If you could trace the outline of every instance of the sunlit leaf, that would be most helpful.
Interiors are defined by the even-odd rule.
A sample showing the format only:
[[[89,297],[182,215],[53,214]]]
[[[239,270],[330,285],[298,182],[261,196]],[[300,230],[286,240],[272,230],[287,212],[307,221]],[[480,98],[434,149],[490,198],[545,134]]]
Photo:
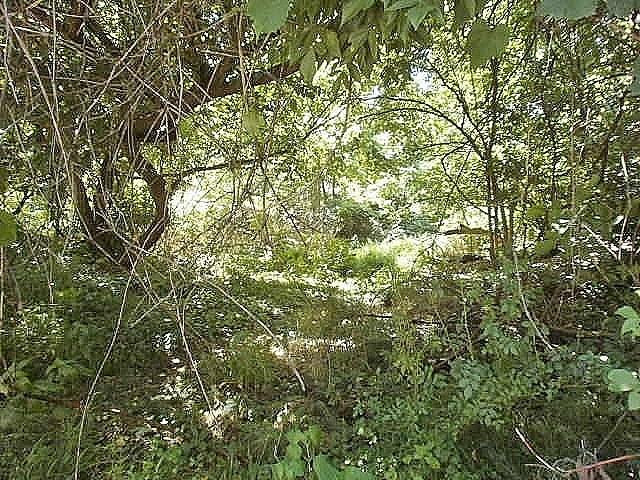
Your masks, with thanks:
[[[628,406],[629,410],[636,410],[640,409],[640,391],[633,391],[629,393],[628,402]]]
[[[424,20],[429,13],[440,9],[440,4],[439,0],[424,0],[412,8],[407,12],[407,17],[413,28],[417,30]]]
[[[484,65],[490,59],[501,55],[508,41],[509,34],[506,25],[499,25],[492,29],[484,20],[477,20],[474,24],[468,38],[466,47],[468,52],[470,53],[472,66],[477,67]]]
[[[624,369],[613,369],[608,374],[609,390],[616,392],[623,392],[635,390],[640,386],[640,382],[636,376],[635,377],[631,371]]]
[[[344,6],[342,12],[342,24],[343,24],[350,20],[362,11],[372,7],[376,0],[349,0]]]
[[[268,33],[276,31],[282,27],[285,23],[289,12],[289,0],[249,0],[247,7],[247,12],[253,21],[255,30],[258,34],[263,33]]]
[[[595,12],[598,4],[598,0],[543,0],[539,7],[538,12],[539,15],[548,15],[557,18],[566,18],[571,20],[575,20],[593,15]]]
[[[242,125],[246,132],[251,136],[256,136],[266,125],[264,117],[262,113],[252,108],[244,112],[242,119]]]
[[[625,306],[620,308],[616,311],[616,315],[622,316],[625,320],[622,326],[621,331],[621,335],[623,336],[629,333],[634,337],[640,336],[640,317],[636,311],[632,307],[628,306]]]

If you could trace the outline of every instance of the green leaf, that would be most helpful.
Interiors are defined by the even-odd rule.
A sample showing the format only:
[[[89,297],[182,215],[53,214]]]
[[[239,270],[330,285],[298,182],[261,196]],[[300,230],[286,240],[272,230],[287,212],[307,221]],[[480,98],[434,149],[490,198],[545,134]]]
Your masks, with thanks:
[[[314,457],[313,462],[313,468],[319,480],[338,480],[341,472],[337,470],[331,463],[325,455],[319,455]]]
[[[296,443],[303,442],[307,439],[306,438],[305,434],[301,431],[297,429],[290,431],[286,433],[286,437],[289,442],[292,443]]]
[[[257,136],[260,132],[266,125],[264,117],[262,113],[253,108],[251,108],[245,112],[242,117],[242,125],[246,132],[251,136]]]
[[[343,25],[357,15],[362,11],[372,7],[376,0],[349,0],[344,6],[342,12],[342,20],[341,22]]]
[[[310,443],[312,446],[317,447],[320,445],[322,438],[322,430],[316,425],[311,425],[308,429],[306,433]]]
[[[640,409],[640,391],[631,391],[628,397],[628,409],[632,411]]]
[[[8,188],[8,180],[9,174],[7,169],[2,167],[0,167],[0,194],[5,193]]]
[[[339,38],[336,32],[332,30],[327,30],[324,35],[328,56],[331,58],[341,58],[342,54],[341,53],[340,43]]]
[[[536,243],[535,248],[535,252],[536,256],[540,257],[544,257],[551,253],[551,252],[556,246],[556,240],[552,239],[546,239]]]
[[[416,31],[429,13],[433,11],[437,11],[440,7],[440,2],[437,0],[423,0],[422,2],[410,9],[407,13],[407,18]]]
[[[399,0],[384,9],[387,11],[393,11],[410,8],[415,6],[421,1],[419,0]]]
[[[0,210],[0,248],[8,245],[16,240],[17,230],[17,225],[14,217],[8,212]]]
[[[543,205],[534,205],[527,210],[526,215],[528,218],[532,219],[541,218],[545,217],[547,211]]]
[[[634,376],[632,372],[626,369],[613,369],[608,373],[609,389],[614,392],[623,392],[635,390],[640,387],[640,382],[636,376]]]
[[[618,309],[615,314],[623,317],[625,321],[622,326],[621,331],[621,337],[630,332],[633,337],[640,336],[640,317],[636,311],[632,307],[628,306],[625,306]]]
[[[291,443],[287,446],[285,454],[286,458],[293,461],[301,458],[302,454],[302,448],[296,443]]]
[[[286,459],[276,464],[271,465],[272,473],[275,479],[276,480],[292,480],[300,477],[305,474],[305,463],[299,459]]]
[[[454,11],[455,16],[455,20],[458,25],[462,25],[463,24],[474,17],[476,13],[476,4],[475,0],[455,0]]]
[[[640,56],[635,61],[633,67],[633,73],[634,79],[630,87],[630,91],[631,95],[636,96],[640,95]]]
[[[608,0],[608,10],[611,15],[621,17],[625,17],[631,14],[635,10],[640,9],[640,0]]]
[[[289,10],[289,0],[249,0],[247,7],[247,12],[253,21],[255,30],[258,34],[274,32],[281,28],[285,24]]]
[[[538,15],[548,15],[557,18],[566,18],[570,20],[577,20],[595,14],[596,9],[598,4],[598,0],[543,0],[538,10]]]
[[[316,71],[316,58],[315,53],[313,49],[309,49],[309,50],[303,58],[300,65],[300,71],[306,83],[311,84],[315,75]]]
[[[483,66],[486,62],[492,58],[497,57],[503,52],[509,38],[508,30],[505,25],[499,25],[492,29],[489,26],[484,20],[477,20],[474,24],[467,40],[466,50],[470,53],[472,67],[478,67]]]
[[[348,466],[342,473],[342,480],[375,480],[375,477],[369,473],[363,472],[357,468],[352,466]]]

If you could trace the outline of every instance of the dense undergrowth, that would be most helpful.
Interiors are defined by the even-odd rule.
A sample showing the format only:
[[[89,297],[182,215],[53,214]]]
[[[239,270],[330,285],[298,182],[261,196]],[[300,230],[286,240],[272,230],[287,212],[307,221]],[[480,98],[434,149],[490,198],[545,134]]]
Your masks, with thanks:
[[[640,470],[640,2],[636,0],[41,0],[1,2],[0,48],[0,480],[532,480],[638,478]]]
[[[623,396],[608,390],[607,373],[639,358],[636,343],[620,338],[621,317],[614,315],[615,305],[636,305],[636,297],[623,278],[606,291],[593,288],[596,272],[584,271],[575,281],[562,281],[563,265],[553,260],[535,263],[525,271],[507,262],[497,269],[464,263],[454,257],[425,262],[411,272],[397,268],[392,254],[360,257],[349,251],[340,265],[317,269],[313,278],[308,258],[294,263],[288,253],[286,271],[276,271],[277,260],[241,263],[217,275],[173,272],[170,278],[161,264],[149,264],[146,284],[128,284],[126,277],[99,264],[94,266],[80,248],[51,258],[47,269],[24,261],[15,271],[15,286],[7,298],[9,339],[3,353],[10,365],[0,379],[0,477],[10,479],[70,479],[78,460],[79,478],[134,479],[280,479],[313,478],[456,479],[555,478],[555,473],[525,465],[536,462],[532,449],[563,471],[633,452],[640,439],[637,418],[626,410]],[[96,384],[80,443],[78,437],[85,398],[115,332],[118,336]],[[611,478],[620,478],[636,468],[633,463],[608,467]]]

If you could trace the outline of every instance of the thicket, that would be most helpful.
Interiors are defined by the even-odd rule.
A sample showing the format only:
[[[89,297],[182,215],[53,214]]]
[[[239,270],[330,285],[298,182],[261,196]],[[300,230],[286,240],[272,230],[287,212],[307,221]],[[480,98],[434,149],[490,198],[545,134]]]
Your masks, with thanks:
[[[633,478],[640,474],[640,353],[639,184],[640,6],[632,0],[595,1],[286,0],[129,2],[131,1],[3,3],[0,90],[0,479],[223,479],[324,480]]]

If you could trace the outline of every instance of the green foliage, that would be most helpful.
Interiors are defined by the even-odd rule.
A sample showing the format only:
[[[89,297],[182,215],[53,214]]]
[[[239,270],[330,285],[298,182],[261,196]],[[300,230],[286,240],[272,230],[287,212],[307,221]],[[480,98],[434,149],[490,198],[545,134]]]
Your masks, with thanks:
[[[633,81],[630,87],[630,91],[632,95],[640,95],[640,57],[634,61],[633,66]]]
[[[16,240],[17,230],[17,226],[15,218],[8,212],[0,210],[0,248],[8,245]]]
[[[316,63],[316,58],[314,50],[310,49],[303,58],[300,65],[300,71],[304,79],[308,84],[312,83],[317,68]]]
[[[627,399],[627,405],[629,410],[635,410],[640,409],[640,383],[637,372],[633,372],[627,369],[618,369],[609,370],[607,377],[609,390],[618,393],[624,393],[629,392]],[[640,317],[634,308],[625,305],[614,312],[625,319],[620,332],[622,337],[630,333],[633,340],[640,335]]]
[[[105,0],[82,28],[52,28],[47,12],[74,22],[72,3],[46,1],[22,11],[9,2],[7,40],[21,47],[7,50],[0,127],[2,213],[0,227],[2,252],[0,342],[0,479],[72,479],[80,437],[79,477],[108,479],[325,480],[498,480],[549,476],[528,466],[534,459],[513,433],[514,426],[525,432],[542,456],[564,469],[595,460],[575,439],[597,448],[598,460],[624,456],[640,437],[635,411],[640,409],[639,351],[640,319],[637,303],[632,287],[640,282],[637,233],[640,225],[638,64],[629,90],[629,60],[637,56],[627,20],[592,14],[606,8],[594,1],[400,0],[189,2],[174,6]],[[610,478],[637,476],[637,465],[605,464]],[[608,1],[610,13],[626,18],[637,1]],[[155,245],[144,244],[153,221],[167,231]],[[88,388],[101,365],[94,396],[83,420]],[[580,21],[533,21],[536,4],[540,14]],[[133,269],[126,256],[144,252]],[[117,267],[100,256],[115,251]],[[54,116],[42,98],[55,98]]]
[[[504,25],[498,25],[492,28],[483,20],[479,20],[474,23],[467,40],[467,49],[471,57],[471,64],[475,67],[481,67],[492,58],[497,58],[503,53],[508,41],[508,28]]]
[[[475,17],[475,16],[478,11],[478,7],[480,6],[476,0],[455,0],[454,9],[455,16],[456,22],[460,25]]]
[[[321,443],[322,433],[317,426],[312,426],[304,432],[297,430],[287,432],[286,437],[288,441],[285,457],[277,463],[271,466],[274,480],[294,480],[301,477],[310,478],[304,475],[308,472],[313,472],[313,478],[320,480],[374,480],[373,476],[354,467],[348,467],[343,470],[338,470],[326,455],[316,453]]]
[[[370,8],[375,4],[375,0],[348,0],[343,7],[342,12],[342,18],[341,23],[343,25],[352,19],[356,16],[361,12]]]
[[[289,0],[249,0],[247,6],[247,12],[253,21],[255,30],[258,34],[275,32],[283,26],[287,19],[289,11]]]
[[[613,369],[608,373],[609,387],[613,392],[628,392],[640,388],[640,382],[636,376],[631,371],[624,369]]]
[[[610,13],[615,16],[624,17],[629,15],[632,11],[640,9],[640,1],[636,0],[607,0],[608,8]]]
[[[264,129],[266,125],[264,117],[262,113],[254,109],[249,109],[243,113],[242,121],[242,125],[245,130],[250,136],[254,137],[258,136],[260,132]]]
[[[543,0],[539,8],[538,13],[541,15],[549,15],[558,18],[567,18],[571,20],[577,20],[594,14],[598,5],[598,0]]]
[[[621,328],[621,336],[625,336],[627,334],[631,334],[632,338],[640,337],[640,317],[636,311],[631,306],[625,306],[618,309],[615,313],[620,316],[622,316],[625,320]]]

